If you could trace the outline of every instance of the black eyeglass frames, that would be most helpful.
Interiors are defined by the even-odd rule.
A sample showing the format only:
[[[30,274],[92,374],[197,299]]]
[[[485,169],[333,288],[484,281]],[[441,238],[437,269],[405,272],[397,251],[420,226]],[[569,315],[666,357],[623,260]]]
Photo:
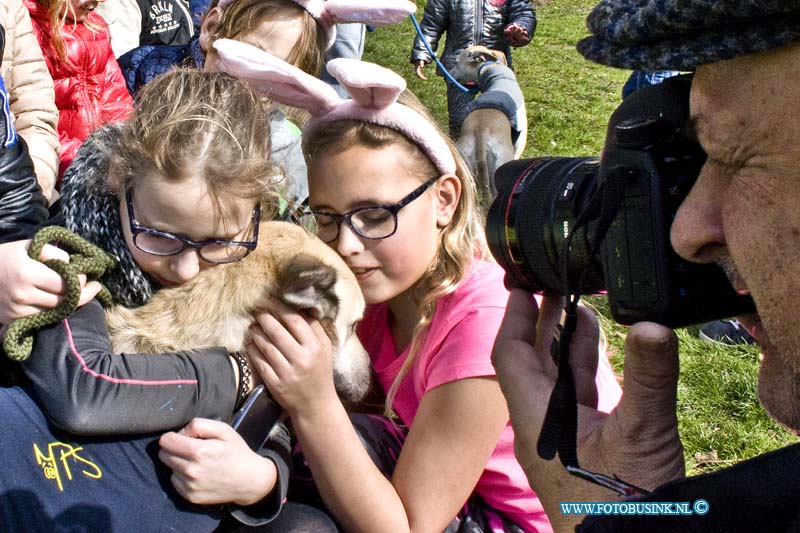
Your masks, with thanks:
[[[195,241],[180,235],[147,227],[138,222],[135,217],[131,190],[129,188],[126,192],[126,203],[131,234],[134,245],[142,251],[153,255],[168,256],[179,254],[188,247],[198,250],[200,257],[207,262],[216,263],[231,263],[242,259],[256,248],[258,241],[258,233],[260,217],[260,204],[255,205],[251,221],[253,236],[252,241],[239,241],[214,239]]]
[[[300,223],[315,234],[325,243],[331,243],[338,239],[342,223],[346,223],[356,234],[366,239],[377,240],[388,238],[397,231],[398,219],[398,212],[403,208],[418,198],[442,176],[434,176],[396,203],[362,207],[342,214],[320,211],[308,211],[300,215]]]

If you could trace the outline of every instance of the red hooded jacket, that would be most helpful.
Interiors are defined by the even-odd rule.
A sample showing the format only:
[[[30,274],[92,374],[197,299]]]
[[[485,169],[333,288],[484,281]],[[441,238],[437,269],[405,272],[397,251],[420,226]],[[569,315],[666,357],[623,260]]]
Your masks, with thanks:
[[[132,100],[110,44],[110,36],[107,25],[100,15],[91,12],[86,20],[95,30],[82,23],[66,22],[61,30],[68,62],[60,60],[51,36],[51,26],[47,9],[34,0],[24,0],[31,15],[33,26],[48,68],[54,80],[56,106],[59,111],[58,131],[61,148],[60,154],[59,181],[84,139],[97,127],[104,124],[126,119],[132,110]]]

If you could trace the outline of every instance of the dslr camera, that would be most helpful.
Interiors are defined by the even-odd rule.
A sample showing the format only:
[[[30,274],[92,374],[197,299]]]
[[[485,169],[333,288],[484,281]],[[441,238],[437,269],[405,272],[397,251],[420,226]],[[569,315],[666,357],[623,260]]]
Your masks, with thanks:
[[[624,100],[611,116],[602,157],[544,157],[512,161],[498,168],[495,178],[498,194],[487,215],[487,237],[492,254],[506,271],[506,284],[535,292],[547,291],[568,294],[588,294],[607,293],[613,319],[624,325],[647,320],[674,328],[754,311],[753,299],[734,290],[720,266],[687,262],[678,256],[670,244],[670,227],[678,208],[696,180],[706,156],[698,142],[687,135],[691,76],[679,76],[637,91]]]

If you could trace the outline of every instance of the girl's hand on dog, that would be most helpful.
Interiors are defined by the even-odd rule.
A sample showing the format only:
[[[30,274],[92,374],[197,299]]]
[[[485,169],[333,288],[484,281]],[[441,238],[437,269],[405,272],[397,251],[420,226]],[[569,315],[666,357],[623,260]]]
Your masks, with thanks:
[[[281,302],[273,299],[270,303],[270,311],[259,314],[251,330],[251,341],[248,345],[248,353],[253,366],[260,375],[272,395],[292,416],[301,409],[306,413],[311,413],[328,405],[337,398],[333,380],[332,343],[319,321],[302,315]]]
[[[162,435],[159,441],[161,448],[159,455],[160,460],[173,470],[171,481],[176,490],[186,499],[196,504],[218,504],[232,502],[242,506],[254,504],[262,499],[274,489],[277,477],[277,469],[272,461],[253,452],[237,432],[224,422],[200,418],[196,418],[177,432],[169,432]]]

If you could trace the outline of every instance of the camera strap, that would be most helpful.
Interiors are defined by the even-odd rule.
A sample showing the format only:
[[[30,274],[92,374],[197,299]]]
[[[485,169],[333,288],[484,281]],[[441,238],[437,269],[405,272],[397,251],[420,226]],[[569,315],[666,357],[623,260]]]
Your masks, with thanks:
[[[569,348],[577,323],[577,303],[573,306],[571,297],[563,313],[561,323],[556,326],[550,349],[552,357],[557,366],[558,372],[556,384],[551,394],[545,418],[537,444],[537,452],[541,458],[552,460],[557,453],[564,467],[579,467],[576,453],[577,429],[577,406],[576,391],[571,367],[569,363]]]
[[[552,460],[556,454],[569,473],[609,489],[625,497],[647,495],[648,491],[606,475],[592,472],[581,468],[577,456],[577,423],[578,411],[576,390],[572,370],[569,363],[571,342],[578,322],[577,309],[581,293],[569,290],[568,272],[570,244],[575,231],[592,220],[597,220],[594,233],[589,236],[591,258],[598,253],[601,243],[616,216],[623,201],[626,183],[632,176],[630,168],[618,167],[608,172],[608,179],[599,186],[586,208],[578,217],[568,235],[561,253],[561,264],[567,302],[560,322],[555,329],[550,351],[557,368],[557,380],[551,395],[537,445],[537,452],[542,459]],[[588,266],[583,272],[578,286],[582,286],[583,278],[588,270]]]

